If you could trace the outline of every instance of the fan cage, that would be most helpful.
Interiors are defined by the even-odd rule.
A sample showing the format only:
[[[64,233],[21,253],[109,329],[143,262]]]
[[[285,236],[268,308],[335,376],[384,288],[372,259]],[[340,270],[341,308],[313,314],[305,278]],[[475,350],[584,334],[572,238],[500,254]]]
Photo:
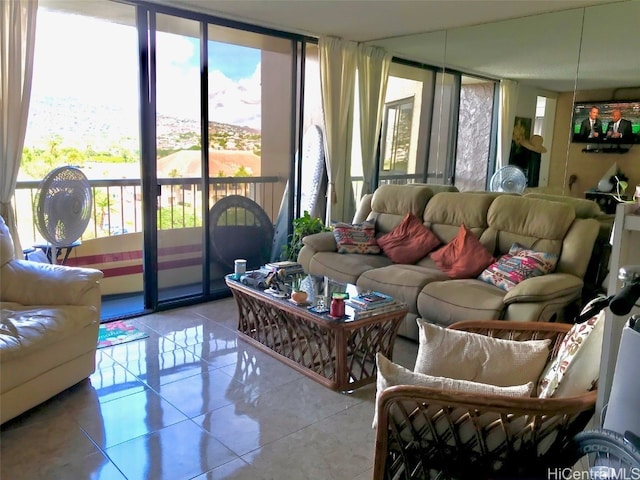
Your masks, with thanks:
[[[499,169],[499,170],[494,173],[490,181],[490,190],[493,192],[518,193],[522,193],[526,187],[526,175],[522,169],[513,165],[509,165]]]
[[[52,170],[41,182],[35,195],[34,204],[36,227],[44,239],[53,246],[67,246],[78,240],[87,228],[91,216],[92,194],[91,187],[87,178],[81,170],[76,167],[64,166]]]

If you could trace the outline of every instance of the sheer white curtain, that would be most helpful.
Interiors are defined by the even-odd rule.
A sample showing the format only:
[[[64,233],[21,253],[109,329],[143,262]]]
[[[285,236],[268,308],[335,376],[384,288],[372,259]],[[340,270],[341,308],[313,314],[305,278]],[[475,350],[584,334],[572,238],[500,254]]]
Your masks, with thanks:
[[[378,47],[364,46],[360,45],[358,49],[358,76],[360,119],[360,130],[363,176],[364,180],[361,196],[373,191],[372,185],[374,174],[376,149],[382,121],[382,117],[390,66],[392,58],[391,54]]]
[[[500,115],[498,118],[498,153],[496,163],[496,169],[503,167],[509,164],[509,153],[511,150],[511,140],[513,136],[513,123],[516,117],[516,108],[518,100],[518,88],[520,84],[514,80],[500,80]]]
[[[321,37],[319,41],[319,51],[321,86],[323,111],[325,127],[326,163],[329,181],[328,196],[326,212],[326,225],[330,224],[332,220],[332,211],[335,204],[345,201],[345,181],[347,173],[350,134],[349,117],[352,110],[358,47],[356,43],[342,40],[334,37]]]
[[[11,203],[15,188],[20,164],[26,129],[31,89],[35,40],[37,0],[9,0],[0,2],[0,209],[0,213],[4,218],[14,240],[16,256],[20,256],[22,250],[16,227],[16,221]]]

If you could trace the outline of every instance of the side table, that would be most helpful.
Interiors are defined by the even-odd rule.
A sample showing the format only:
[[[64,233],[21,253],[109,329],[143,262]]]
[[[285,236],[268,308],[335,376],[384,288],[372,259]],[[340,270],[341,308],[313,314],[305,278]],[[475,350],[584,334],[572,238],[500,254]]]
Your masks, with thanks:
[[[60,264],[64,264],[67,260],[72,250],[77,247],[81,245],[81,241],[78,240],[67,245],[53,245],[49,243],[37,244],[33,245],[34,248],[41,249],[43,250],[51,264],[58,263],[58,259],[64,251],[64,255]],[[55,257],[53,256],[55,250]]]

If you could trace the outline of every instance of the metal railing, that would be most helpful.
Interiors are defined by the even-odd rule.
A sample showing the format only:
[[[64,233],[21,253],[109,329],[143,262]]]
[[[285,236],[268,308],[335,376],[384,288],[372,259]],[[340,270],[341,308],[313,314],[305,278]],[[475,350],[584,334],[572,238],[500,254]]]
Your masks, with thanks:
[[[111,236],[142,231],[142,188],[140,179],[101,179],[89,181],[92,192],[91,219],[83,235],[82,240]],[[157,181],[160,189],[157,201],[159,229],[188,228],[202,225],[202,219],[205,214],[202,204],[202,178],[164,178]],[[280,191],[274,187],[279,184],[283,189],[286,181],[276,176],[262,177],[217,177],[209,179],[209,207],[213,206],[215,202],[231,195],[239,195],[247,197],[259,204],[274,222],[277,217],[281,199]],[[42,241],[36,225],[33,206],[40,181],[18,181],[16,187],[14,207],[19,223],[20,238],[24,246]],[[423,181],[423,174],[395,174],[380,176],[380,184],[404,184]],[[362,177],[351,177],[354,198],[359,199],[363,183]]]
[[[102,179],[89,181],[92,192],[91,218],[82,240],[142,231],[142,188],[140,179]],[[158,178],[159,194],[157,198],[158,218],[158,229],[165,229],[193,227],[202,225],[202,218],[206,213],[203,208],[202,179],[196,178]],[[262,177],[216,177],[209,180],[208,191],[209,208],[218,200],[233,195],[240,195],[249,198],[259,204],[271,219],[277,218],[281,200],[281,195],[275,185],[280,184],[283,188],[286,181],[276,176]],[[19,181],[16,185],[14,207],[22,244],[27,245],[41,240],[36,224],[33,205],[40,181]]]

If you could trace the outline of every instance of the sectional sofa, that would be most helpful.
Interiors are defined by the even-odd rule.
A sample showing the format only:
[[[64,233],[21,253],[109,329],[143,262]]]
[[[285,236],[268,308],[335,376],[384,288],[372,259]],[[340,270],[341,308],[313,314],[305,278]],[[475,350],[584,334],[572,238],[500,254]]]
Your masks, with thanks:
[[[360,289],[382,291],[408,304],[409,313],[399,331],[401,335],[418,340],[418,333],[415,319],[419,317],[440,325],[446,326],[462,320],[560,321],[565,319],[567,307],[580,301],[585,275],[600,228],[599,222],[591,218],[577,218],[575,205],[542,198],[487,192],[435,192],[431,185],[382,185],[360,205],[355,220],[365,219],[375,224],[375,234],[377,239],[394,230],[411,212],[440,240],[441,248],[459,236],[463,224],[496,259],[508,253],[515,243],[527,249],[557,255],[557,263],[552,273],[526,279],[507,291],[500,287],[477,278],[451,278],[441,270],[429,254],[412,263],[394,263],[386,254],[338,253],[338,245],[333,232],[325,232],[305,237],[298,259],[307,273],[327,276],[341,282],[356,284]]]

